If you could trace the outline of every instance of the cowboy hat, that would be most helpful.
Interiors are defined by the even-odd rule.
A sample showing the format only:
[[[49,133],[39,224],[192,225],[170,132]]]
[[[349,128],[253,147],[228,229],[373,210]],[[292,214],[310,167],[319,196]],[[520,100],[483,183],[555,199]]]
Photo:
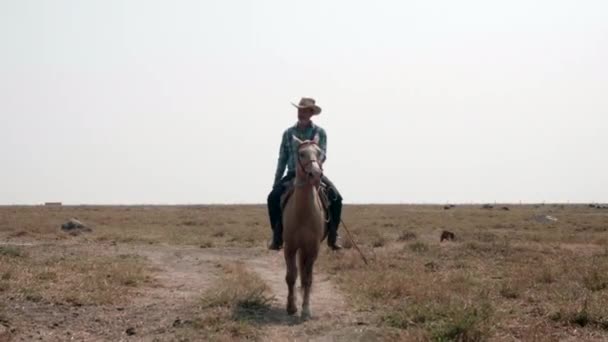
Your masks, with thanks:
[[[321,113],[322,109],[318,106],[315,104],[315,100],[312,98],[302,97],[298,105],[297,105],[292,102],[292,105],[300,109],[313,108],[313,115],[317,115]]]

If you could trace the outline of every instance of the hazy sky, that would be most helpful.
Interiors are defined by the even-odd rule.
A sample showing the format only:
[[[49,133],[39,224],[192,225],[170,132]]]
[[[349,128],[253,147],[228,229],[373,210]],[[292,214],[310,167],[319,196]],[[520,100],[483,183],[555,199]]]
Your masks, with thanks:
[[[327,175],[335,182],[347,203],[391,202],[608,201],[608,1],[513,0],[509,1],[218,1],[60,1],[0,0],[0,204],[60,201],[67,203],[263,203],[272,185],[282,131],[296,121],[296,110],[289,104],[304,96],[313,96],[324,111],[314,120],[328,131]]]

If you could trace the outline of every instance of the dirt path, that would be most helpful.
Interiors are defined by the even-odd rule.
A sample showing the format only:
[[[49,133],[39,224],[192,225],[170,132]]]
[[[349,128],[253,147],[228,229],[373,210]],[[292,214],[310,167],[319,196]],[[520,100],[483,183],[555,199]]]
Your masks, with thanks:
[[[266,253],[265,255],[246,261],[251,267],[267,284],[273,292],[275,299],[268,317],[271,324],[267,325],[265,336],[271,341],[322,341],[330,337],[333,331],[355,323],[354,317],[350,315],[346,302],[343,296],[329,280],[327,276],[322,273],[316,268],[313,283],[313,292],[311,296],[311,306],[313,317],[310,321],[302,322],[299,317],[301,306],[301,292],[298,290],[298,314],[292,317],[288,316],[285,309],[287,293],[287,287],[285,281],[285,263],[282,253]],[[299,290],[299,278],[298,285]]]
[[[219,260],[226,259],[225,252],[207,251],[201,248],[165,246],[161,245],[145,246],[120,245],[112,246],[97,244],[84,245],[78,244],[53,246],[54,253],[77,253],[82,250],[99,255],[135,254],[144,257],[153,271],[154,285],[138,288],[136,293],[128,302],[115,305],[79,306],[52,304],[52,303],[8,300],[6,305],[9,312],[13,341],[64,341],[68,340],[83,341],[164,341],[175,340],[175,335],[183,322],[196,315],[200,305],[200,293],[218,278],[218,269],[214,266]],[[36,249],[43,245],[31,244],[28,248]]]
[[[263,279],[271,289],[275,298],[270,311],[264,314],[261,324],[265,341],[361,341],[374,340],[374,332],[368,329],[364,318],[351,312],[344,297],[324,274],[316,268],[311,302],[313,317],[310,321],[301,322],[299,316],[291,317],[286,314],[285,305],[287,290],[284,279],[285,268],[282,254],[259,249],[228,248],[214,249],[181,246],[159,245],[140,245],[72,244],[68,246],[57,246],[52,248],[69,250],[71,254],[81,249],[101,255],[135,254],[146,258],[154,272],[155,286],[143,286],[130,301],[121,305],[81,306],[59,305],[50,303],[18,302],[6,301],[10,306],[13,341],[63,341],[67,340],[106,341],[176,341],[182,326],[191,318],[199,315],[201,293],[212,285],[220,276],[221,268],[217,265],[227,262],[243,262]],[[301,297],[298,293],[298,306],[300,310]],[[27,248],[36,248],[35,244],[23,246]]]

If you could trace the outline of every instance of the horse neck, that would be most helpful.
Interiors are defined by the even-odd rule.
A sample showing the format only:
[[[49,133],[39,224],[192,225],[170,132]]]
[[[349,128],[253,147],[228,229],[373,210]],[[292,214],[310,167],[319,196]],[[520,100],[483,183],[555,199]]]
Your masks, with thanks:
[[[295,188],[294,192],[295,206],[296,211],[301,212],[307,212],[319,210],[317,203],[318,203],[318,194],[317,190],[313,185],[308,182],[307,177],[299,172],[296,172],[296,184],[298,184]]]

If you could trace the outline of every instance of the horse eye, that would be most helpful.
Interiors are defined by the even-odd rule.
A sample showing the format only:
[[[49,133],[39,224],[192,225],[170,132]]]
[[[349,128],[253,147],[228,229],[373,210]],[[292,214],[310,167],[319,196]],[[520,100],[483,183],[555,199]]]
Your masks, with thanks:
[[[306,155],[302,152],[300,152],[299,155],[300,158],[304,158],[305,156]]]

